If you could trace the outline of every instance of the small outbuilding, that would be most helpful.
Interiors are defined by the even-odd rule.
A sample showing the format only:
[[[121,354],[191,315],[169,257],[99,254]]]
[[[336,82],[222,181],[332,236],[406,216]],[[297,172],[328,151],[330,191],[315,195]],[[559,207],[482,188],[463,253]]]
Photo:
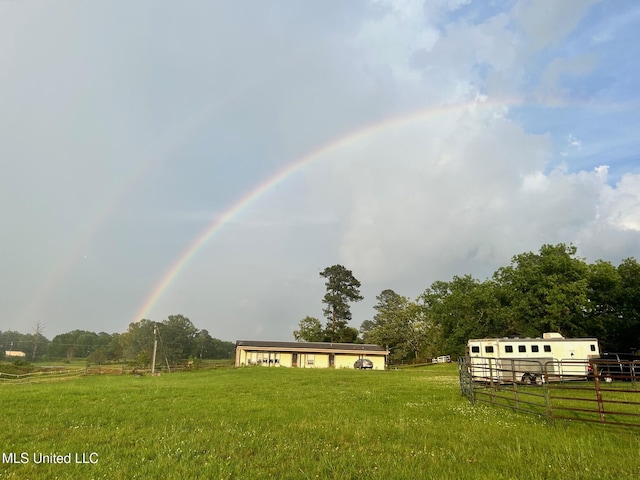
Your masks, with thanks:
[[[26,357],[26,356],[25,352],[19,351],[8,350],[6,351],[5,352],[5,357],[18,358],[22,358]]]
[[[354,368],[355,361],[365,358],[369,359],[373,364],[373,369],[384,370],[386,363],[386,358],[389,352],[385,349],[376,345],[370,344],[334,343],[322,342],[288,342],[237,340],[236,345],[236,352],[235,363],[236,367],[255,365],[279,367],[316,368]]]

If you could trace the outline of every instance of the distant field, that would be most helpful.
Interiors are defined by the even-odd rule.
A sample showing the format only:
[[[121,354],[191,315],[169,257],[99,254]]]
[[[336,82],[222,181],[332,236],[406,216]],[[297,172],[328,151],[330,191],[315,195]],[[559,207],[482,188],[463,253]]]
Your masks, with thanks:
[[[587,424],[550,425],[536,418],[485,405],[472,406],[459,392],[456,365],[439,365],[427,368],[385,371],[319,370],[253,367],[235,370],[207,370],[150,376],[117,375],[89,376],[46,384],[0,385],[2,411],[0,479],[131,479],[135,478],[198,479],[326,478],[345,479],[446,479],[469,478],[496,479],[637,479],[640,472],[640,432]],[[34,463],[52,457],[61,454],[60,463]]]

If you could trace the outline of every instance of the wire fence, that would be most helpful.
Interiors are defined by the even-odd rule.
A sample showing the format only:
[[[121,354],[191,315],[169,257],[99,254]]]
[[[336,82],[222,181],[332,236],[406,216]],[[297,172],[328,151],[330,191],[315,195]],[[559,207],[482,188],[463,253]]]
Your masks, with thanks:
[[[631,361],[565,360],[539,361],[528,359],[502,359],[473,357],[458,359],[461,394],[469,398],[472,403],[480,402],[539,416],[550,420],[590,422],[625,427],[640,427],[640,363]]]

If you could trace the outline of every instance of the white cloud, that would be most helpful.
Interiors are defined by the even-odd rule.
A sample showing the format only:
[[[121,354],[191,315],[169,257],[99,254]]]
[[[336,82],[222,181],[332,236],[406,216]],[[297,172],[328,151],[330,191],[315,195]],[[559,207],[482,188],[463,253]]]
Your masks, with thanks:
[[[410,68],[410,60],[415,51],[421,49],[430,50],[439,36],[439,31],[428,23],[423,10],[423,2],[418,0],[396,1],[385,0],[377,2],[382,9],[382,13],[361,25],[353,41],[355,49],[361,53],[363,63],[362,67],[364,71],[381,77],[388,68],[395,85],[405,87],[409,85],[416,86],[419,82],[420,75]]]
[[[560,151],[560,155],[564,157],[568,156],[572,152],[580,151],[582,147],[582,141],[576,138],[573,134],[569,134],[565,138],[566,143],[564,148]]]
[[[602,201],[600,205],[599,220],[616,229],[626,230],[640,232],[640,174],[625,174],[615,186],[603,189],[602,196]]]
[[[433,280],[446,277],[461,267],[465,273],[476,273],[505,264],[512,255],[531,249],[536,250],[542,243],[575,242],[590,251],[612,233],[606,229],[635,229],[638,221],[637,177],[627,176],[615,187],[609,187],[606,167],[571,173],[564,168],[546,169],[553,154],[553,146],[548,136],[527,134],[516,124],[498,114],[504,107],[488,104],[478,109],[463,109],[429,118],[425,117],[381,132],[329,160],[333,174],[330,186],[320,181],[315,188],[330,191],[342,201],[334,207],[345,225],[340,242],[340,260],[368,282],[398,282],[410,272],[423,269],[424,287]],[[619,253],[602,246],[606,257]],[[592,235],[596,229],[602,232],[598,240]]]
[[[512,195],[520,188],[523,175],[534,174],[544,168],[550,146],[547,137],[527,135],[515,124],[495,113],[502,111],[502,106],[486,106],[480,109],[465,109],[423,118],[383,132],[371,139],[357,155],[350,149],[348,160],[335,164],[333,189],[339,189],[341,198],[350,198],[350,203],[342,205],[343,215],[348,217],[348,226],[342,238],[340,249],[342,259],[369,280],[393,276],[417,263],[429,262],[446,263],[447,255],[453,259],[466,255],[470,244],[475,245],[480,237],[496,224],[496,220],[508,210]]]

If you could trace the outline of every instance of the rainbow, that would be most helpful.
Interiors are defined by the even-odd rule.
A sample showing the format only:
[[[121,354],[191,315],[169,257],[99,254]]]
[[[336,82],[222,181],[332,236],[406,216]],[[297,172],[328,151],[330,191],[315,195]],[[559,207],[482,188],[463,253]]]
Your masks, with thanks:
[[[260,184],[238,200],[225,211],[204,230],[196,238],[177,258],[163,276],[161,280],[152,290],[138,310],[135,315],[134,322],[147,318],[154,306],[189,262],[217,231],[238,214],[274,187],[304,167],[330,153],[389,129],[406,125],[416,121],[465,109],[473,109],[477,107],[500,106],[522,104],[516,101],[490,101],[476,100],[469,102],[448,104],[429,109],[416,111],[406,115],[402,115],[371,124],[338,138],[294,161]]]

